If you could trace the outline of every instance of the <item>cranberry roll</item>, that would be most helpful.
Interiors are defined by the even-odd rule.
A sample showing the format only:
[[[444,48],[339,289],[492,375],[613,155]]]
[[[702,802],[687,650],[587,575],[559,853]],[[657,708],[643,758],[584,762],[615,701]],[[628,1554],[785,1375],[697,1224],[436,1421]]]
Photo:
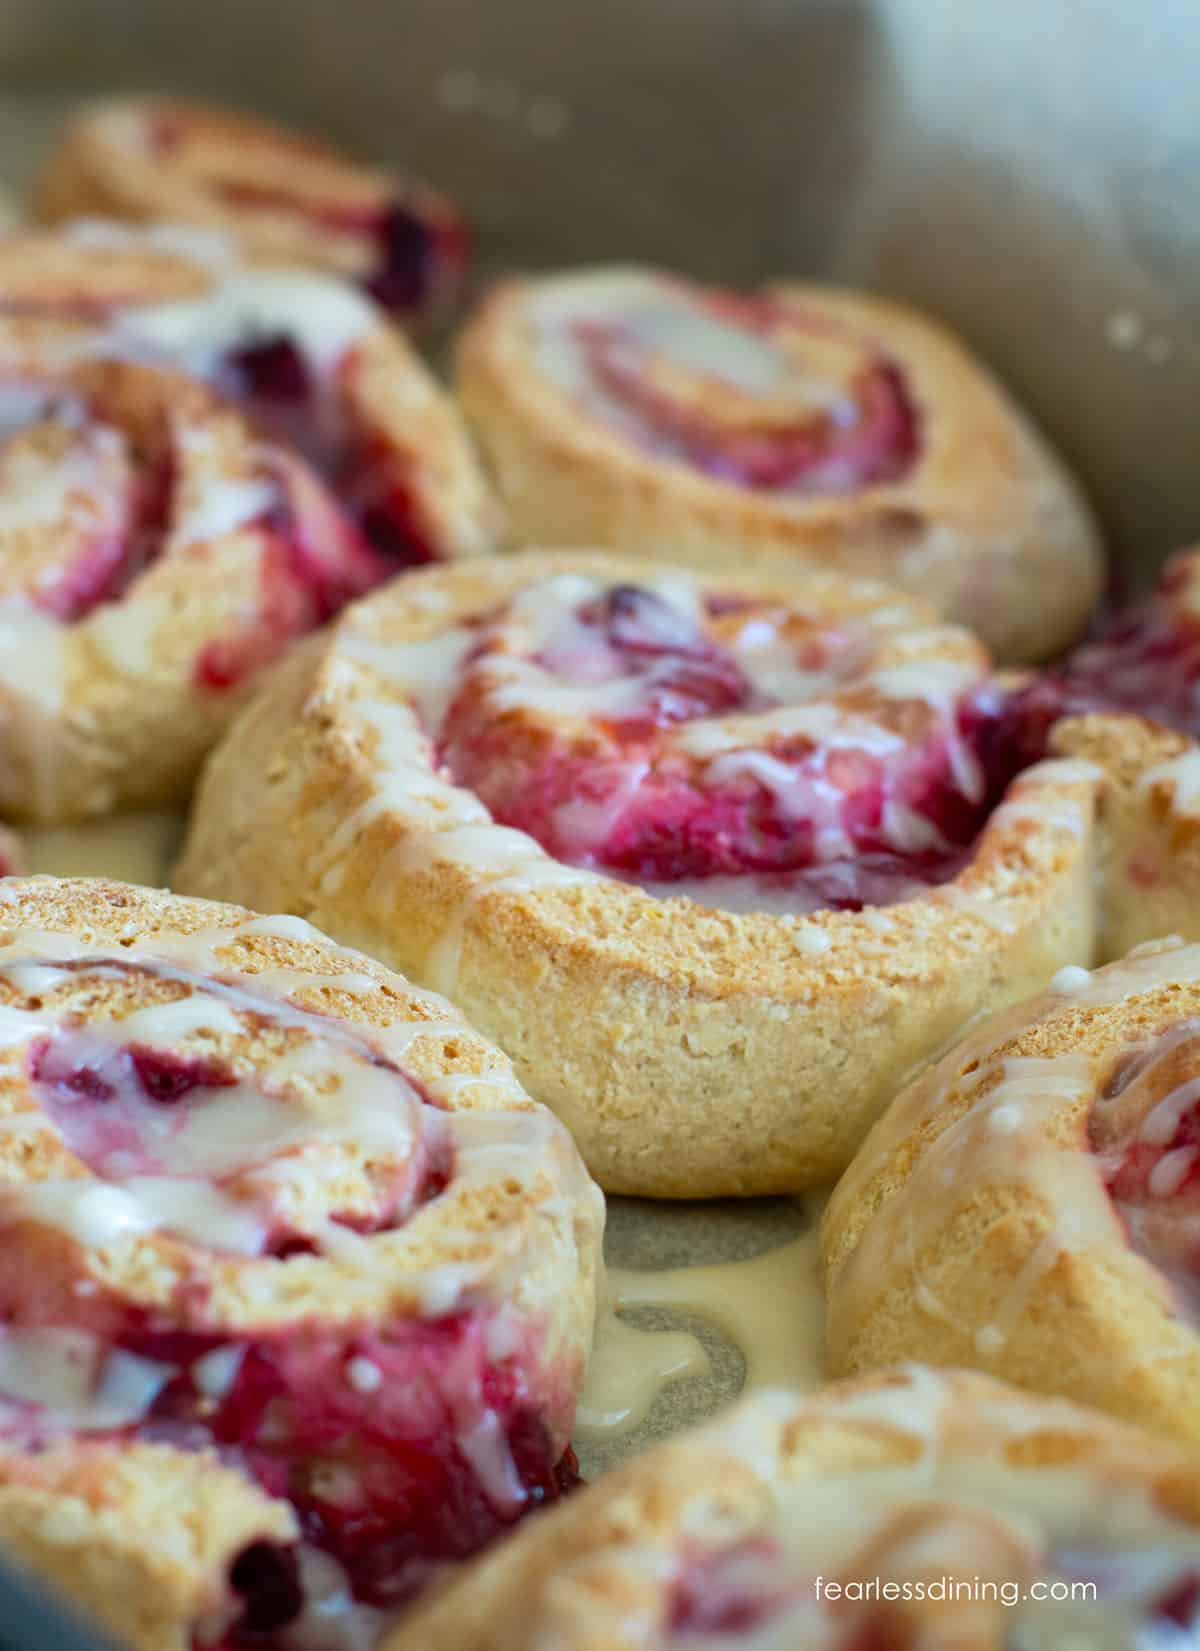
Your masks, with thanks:
[[[711,290],[659,273],[617,267],[501,285],[469,324],[459,356],[461,394],[508,505],[517,543],[595,545],[702,565],[779,571],[794,563],[883,578],[935,604],[946,617],[972,626],[1004,662],[1032,662],[1056,654],[1080,633],[1100,592],[1101,563],[1095,526],[1073,480],[1030,423],[962,344],[935,323],[895,304],[832,289],[793,286],[749,296]]]
[[[1125,1651],[1192,1644],[1200,1625],[1200,1505],[1195,1456],[1065,1402],[1036,1398],[975,1375],[908,1368],[801,1397],[770,1389],[702,1429],[646,1454],[520,1532],[407,1619],[385,1642],[384,1651],[535,1651],[679,1651],[695,1646],[801,1651],[1062,1651],[1067,1645]]]
[[[668,1196],[790,1191],[837,1175],[908,1068],[928,1060],[975,1012],[1026,996],[1063,965],[1093,960],[1102,834],[1095,812],[1111,781],[1095,760],[1062,756],[1020,769],[1003,693],[978,642],[888,589],[827,574],[783,579],[646,569],[609,556],[532,553],[419,572],[359,605],[273,677],[206,768],[176,886],[300,913],[447,994],[511,1054],[527,1087],[568,1122],[592,1171],[610,1191]]]
[[[464,1025],[452,1008],[300,922],[103,882],[33,879],[0,884],[0,1018],[3,1022],[0,1151],[0,1547],[46,1574],[139,1651],[371,1643],[371,1634],[430,1577],[573,1483],[568,1440],[591,1332],[603,1204],[560,1123],[525,1097],[506,1060]]]
[[[259,264],[306,267],[357,283],[404,325],[426,325],[453,306],[469,262],[470,239],[462,213],[443,195],[413,179],[371,169],[318,140],[248,116],[171,98],[116,99],[86,109],[70,124],[50,158],[36,190],[34,208],[41,221],[56,224],[83,217],[196,225],[229,235],[247,259]]]
[[[485,549],[491,516],[486,490],[449,404],[380,313],[351,290],[319,277],[244,271],[188,233],[95,226],[66,236],[21,235],[0,242],[0,811],[47,823],[181,798],[261,667],[344,605],[414,562]]]
[[[985,1025],[895,1102],[867,1139],[833,1197],[824,1225],[832,1364],[836,1371],[863,1369],[909,1355],[937,1363],[969,1364],[1044,1391],[1079,1399],[1178,1438],[1200,1441],[1200,1178],[1200,946],[1173,941],[1150,943],[1102,970],[1063,969],[1045,994]]]

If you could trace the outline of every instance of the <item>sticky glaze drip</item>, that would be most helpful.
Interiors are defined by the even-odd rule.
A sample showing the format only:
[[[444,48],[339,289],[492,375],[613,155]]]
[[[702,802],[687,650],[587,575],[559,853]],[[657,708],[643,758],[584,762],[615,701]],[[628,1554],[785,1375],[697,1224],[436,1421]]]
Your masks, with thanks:
[[[1043,1651],[1072,1644],[1122,1651],[1184,1642],[1197,1623],[1200,1540],[1156,1495],[1162,1457],[1096,1450],[1087,1416],[1054,1404],[912,1366],[864,1387],[829,1389],[807,1402],[781,1389],[767,1389],[655,1460],[658,1519],[644,1544],[609,1554],[622,1585],[589,1597],[588,1631],[649,1651],[700,1643],[745,1645],[775,1651],[800,1645],[842,1651],[936,1644],[998,1644],[1008,1636]],[[556,1589],[571,1589],[576,1563],[565,1554],[554,1577]],[[1053,1591],[1033,1586],[1052,1579],[1087,1580],[1089,1589]]]
[[[396,1019],[366,1026],[329,1012],[330,997],[380,998],[388,987],[368,960],[332,948],[300,918],[283,916],[180,934],[128,934],[131,947],[94,945],[65,932],[6,929],[0,940],[0,1059],[9,1077],[0,1144],[11,1166],[36,1166],[0,1187],[0,1220],[38,1265],[8,1270],[0,1294],[0,1452],[34,1477],[48,1441],[69,1468],[77,1437],[117,1452],[136,1442],[204,1454],[194,1473],[241,1473],[274,1519],[295,1513],[316,1559],[283,1542],[233,1556],[227,1577],[207,1578],[214,1608],[198,1639],[241,1651],[269,1627],[278,1646],[368,1642],[392,1609],[431,1576],[573,1481],[566,1444],[578,1371],[548,1335],[563,1274],[545,1263],[554,1244],[577,1253],[583,1305],[592,1286],[585,1247],[599,1222],[599,1200],[559,1124],[527,1102],[508,1069],[436,1072],[418,1086],[399,1063],[428,1039],[422,1063],[471,1036],[442,1000],[394,988]],[[263,960],[263,941],[319,944],[325,964],[312,970]],[[354,1440],[369,1452],[369,1468],[339,1454],[336,1441]],[[22,884],[0,887],[0,913],[20,907]],[[531,1275],[531,1243],[546,1286]],[[270,1590],[298,1568],[295,1587]]]
[[[831,621],[733,597],[707,599],[691,577],[670,571],[635,586],[609,586],[594,575],[564,572],[522,588],[505,606],[409,642],[388,643],[371,622],[345,627],[337,657],[357,715],[374,745],[379,784],[330,842],[322,886],[337,887],[347,847],[394,808],[412,823],[379,870],[369,898],[385,902],[394,880],[434,864],[461,867],[475,901],[483,894],[572,885],[597,872],[636,884],[657,897],[681,896],[713,909],[801,916],[819,910],[909,900],[958,875],[999,777],[986,771],[960,718],[981,680],[982,658],[957,631],[901,629],[891,608]],[[468,907],[456,907],[428,968],[442,989],[453,990]],[[1004,823],[1047,816],[1051,803],[1027,796]],[[985,720],[998,714],[1001,702],[989,693],[969,713]],[[1073,829],[1083,830],[1080,808],[1060,804]],[[384,702],[367,683],[379,683],[405,703]]]
[[[867,1141],[834,1195],[826,1221],[828,1243],[838,1246],[838,1282],[830,1329],[839,1348],[873,1310],[880,1292],[908,1279],[917,1312],[946,1325],[956,1342],[969,1337],[971,1363],[1003,1371],[1010,1343],[1062,1258],[1085,1252],[1109,1256],[1117,1269],[1130,1266],[1129,1239],[1141,1230],[1110,1197],[1106,1179],[1112,1164],[1088,1151],[1088,1121],[1103,1072],[1102,1057],[1081,1047],[1053,1056],[1004,1053],[1008,1042],[1067,1004],[1073,1016],[1110,1008],[1170,985],[1200,981],[1200,947],[1159,942],[1099,971],[1063,970],[1045,998],[1003,1013],[963,1040],[949,1057],[901,1095]],[[1011,1197],[1015,1189],[1046,1226],[1021,1266],[998,1282],[976,1320],[964,1324],[927,1277],[940,1235],[952,1230],[962,1213],[992,1196]],[[887,1176],[903,1142],[931,1134],[900,1185],[880,1204],[872,1189]],[[1164,1313],[1161,1348],[1138,1345],[1136,1362],[1177,1356],[1177,1327]],[[854,1209],[875,1207],[849,1255],[840,1255],[841,1235],[853,1221]],[[1191,1165],[1167,1161],[1157,1189],[1144,1187],[1139,1196],[1170,1198],[1169,1178],[1177,1172],[1186,1177]],[[1141,1286],[1167,1300],[1166,1282],[1146,1271]],[[1171,1103],[1186,1111],[1192,1091],[1175,1089]],[[1164,1131],[1177,1123],[1169,1107],[1159,1115]],[[1170,1039],[1159,1053],[1170,1055]]]

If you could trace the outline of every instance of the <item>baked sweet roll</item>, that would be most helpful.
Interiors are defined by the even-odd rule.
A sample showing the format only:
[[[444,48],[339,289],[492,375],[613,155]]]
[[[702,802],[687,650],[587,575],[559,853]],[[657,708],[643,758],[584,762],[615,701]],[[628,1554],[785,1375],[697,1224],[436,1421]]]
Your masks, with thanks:
[[[1101,769],[1090,761],[1047,761],[1015,774],[1004,696],[977,641],[883,587],[823,574],[769,581],[748,572],[701,576],[592,555],[531,553],[420,571],[358,606],[274,677],[208,765],[175,886],[298,913],[445,992],[512,1055],[525,1084],[567,1120],[592,1171],[610,1191],[672,1196],[789,1191],[839,1174],[906,1068],[928,1059],[976,1011],[1024,996],[1064,965],[1092,960]]]
[[[297,921],[100,882],[33,879],[0,884],[0,1227],[0,1548],[50,1577],[131,1645],[151,1651],[371,1644],[371,1633],[427,1579],[574,1483],[568,1439],[591,1333],[603,1205],[561,1124],[522,1093],[505,1058],[468,1030],[451,1007]]]
[[[1080,1399],[1179,1438],[1200,1440],[1200,981],[1200,947],[1174,940],[1149,944],[1094,974],[1066,968],[1042,996],[983,1027],[897,1100],[872,1131],[829,1205],[824,1230],[832,1369],[838,1372],[866,1368],[908,1355],[938,1363],[970,1363],[1028,1386]]]
[[[75,235],[20,235],[0,242],[0,809],[19,818],[54,821],[180,798],[261,667],[345,605],[412,562],[483,549],[491,522],[486,490],[449,405],[396,333],[355,293],[314,276],[262,274],[213,265],[211,249],[184,235],[95,226]]]
[[[963,345],[933,322],[891,302],[823,287],[787,286],[748,296],[702,288],[659,272],[613,267],[503,284],[486,300],[464,335],[458,360],[461,397],[494,471],[518,543],[596,545],[698,565],[782,571],[794,563],[886,579],[935,604],[946,617],[972,626],[1005,662],[1050,658],[1078,637],[1100,592],[1101,566],[1096,529],[1075,484],[1031,424]]]
[[[452,308],[470,261],[470,238],[463,215],[447,197],[415,179],[369,168],[318,140],[245,115],[168,97],[111,99],[83,111],[66,129],[36,188],[34,209],[41,221],[56,224],[82,217],[197,225],[229,235],[248,259],[263,265],[308,267],[356,283],[406,326],[427,325]]]
[[[1069,1646],[1135,1651],[1192,1645],[1200,1628],[1200,1503],[1195,1456],[1070,1404],[1033,1397],[976,1375],[908,1368],[801,1397],[770,1389],[694,1433],[654,1449],[519,1532],[416,1609],[384,1643],[383,1651],[535,1651],[682,1651],[693,1646],[751,1646],[771,1651],[1060,1651]]]

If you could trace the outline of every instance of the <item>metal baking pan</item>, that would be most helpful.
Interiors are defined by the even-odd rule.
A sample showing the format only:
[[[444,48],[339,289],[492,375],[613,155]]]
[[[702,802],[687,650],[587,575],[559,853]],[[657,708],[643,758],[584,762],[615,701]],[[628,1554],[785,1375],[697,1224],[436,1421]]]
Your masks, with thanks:
[[[22,186],[66,108],[94,93],[162,88],[261,110],[319,130],[374,159],[412,167],[460,199],[477,227],[482,271],[616,259],[643,260],[738,284],[770,275],[809,274],[882,288],[930,308],[958,327],[1028,403],[1088,482],[1128,585],[1143,585],[1167,552],[1200,535],[1200,118],[1200,7],[1183,0],[807,0],[291,0],[4,0],[0,7],[0,182]],[[102,1651],[87,1630],[0,1571],[0,1651]],[[626,1210],[623,1247],[640,1262],[654,1247],[652,1226]],[[740,1242],[750,1211],[712,1214]]]

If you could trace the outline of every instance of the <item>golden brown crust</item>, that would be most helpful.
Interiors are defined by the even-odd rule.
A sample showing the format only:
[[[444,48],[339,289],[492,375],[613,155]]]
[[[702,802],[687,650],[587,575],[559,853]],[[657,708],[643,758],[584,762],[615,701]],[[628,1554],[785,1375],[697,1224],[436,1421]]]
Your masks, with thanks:
[[[1093,765],[1041,766],[1020,777],[954,883],[877,912],[820,912],[803,918],[712,911],[685,900],[660,900],[631,885],[561,871],[528,837],[496,830],[459,789],[435,783],[419,747],[402,781],[391,771],[369,708],[405,702],[381,663],[388,644],[434,637],[459,618],[553,572],[591,571],[604,578],[644,578],[644,569],[601,557],[529,555],[417,574],[356,610],[328,635],[301,650],[246,713],[205,773],[178,884],[296,911],[446,991],[510,1053],[529,1088],[568,1121],[593,1172],[610,1191],[669,1196],[790,1191],[835,1177],[906,1071],[923,1064],[976,1013],[1022,997],[1062,965],[1093,957],[1094,810],[1104,777]],[[714,590],[770,590],[783,600],[841,611],[897,599],[823,574],[788,580],[732,574],[705,576]],[[468,804],[482,830],[465,860],[429,830]]]
[[[594,1319],[603,1206],[562,1126],[522,1094],[506,1058],[463,1024],[452,1007],[292,918],[258,918],[244,909],[101,881],[34,878],[0,883],[0,990],[7,1033],[0,1073],[0,1219],[5,1230],[0,1380],[0,1543],[72,1595],[139,1651],[186,1651],[195,1640],[218,1639],[237,1608],[229,1566],[254,1541],[295,1544],[301,1532],[294,1507],[255,1482],[252,1449],[220,1459],[214,1447],[181,1449],[112,1431],[141,1423],[164,1380],[123,1337],[152,1325],[175,1376],[198,1383],[188,1345],[236,1357],[208,1394],[217,1407],[246,1354],[288,1366],[286,1332],[302,1337],[301,1359],[333,1346],[332,1379],[353,1382],[355,1349],[377,1387],[387,1378],[371,1361],[426,1323],[477,1313],[504,1330],[490,1359],[520,1358],[526,1402],[554,1459],[566,1446]],[[94,1170],[86,1121],[64,1125],[54,1089],[80,1067],[124,1048],[161,1049],[237,1076],[238,1089],[218,1075],[200,1110],[226,1102],[247,1117],[245,1163],[235,1168],[239,1135],[226,1124],[221,1172],[175,1162],[169,1212],[148,1204],[155,1168]],[[424,1149],[450,1129],[446,1184],[430,1199],[358,1237],[331,1222],[370,1216],[374,1201]],[[240,1248],[232,1225],[249,1199],[265,1197],[287,1232],[318,1235],[310,1253]],[[443,1428],[473,1426],[450,1372],[436,1412]],[[61,1369],[84,1357],[105,1361],[82,1398]],[[118,1066],[107,1066],[113,1112],[137,1119]],[[45,1079],[36,1063],[56,1047],[68,1049],[65,1078]],[[208,1173],[221,1210],[215,1219],[191,1188]],[[309,1443],[292,1463],[301,1484],[314,1472]],[[195,1113],[184,1110],[172,1139],[195,1126]]]
[[[1108,776],[1102,813],[1105,847],[1101,879],[1102,899],[1098,957],[1107,960],[1119,958],[1136,945],[1170,934],[1200,940],[1200,749],[1193,740],[1137,716],[1096,714],[1064,720],[1052,733],[1052,753],[1097,764]]]
[[[0,241],[0,302],[16,307],[0,321],[0,373],[8,383],[45,390],[45,406],[31,395],[27,427],[6,443],[0,521],[0,808],[12,817],[50,823],[183,798],[205,753],[247,697],[256,670],[347,598],[377,582],[395,565],[390,544],[378,556],[287,453],[265,447],[249,420],[205,384],[163,361],[187,364],[242,313],[282,316],[281,327],[312,325],[317,353],[328,346],[357,443],[378,469],[389,468],[423,555],[468,556],[490,548],[496,523],[492,500],[453,408],[400,334],[364,298],[314,276],[254,276],[176,230],[133,231],[105,224],[79,232],[25,234]],[[103,585],[114,548],[131,559]],[[63,404],[82,410],[76,419],[55,412]],[[155,552],[142,567],[143,539]]]
[[[1109,1096],[1119,1060],[1200,1014],[1200,946],[1161,940],[1090,976],[1066,970],[1047,993],[988,1022],[896,1100],[865,1141],[829,1205],[822,1233],[829,1304],[829,1356],[834,1373],[873,1368],[901,1357],[974,1366],[1032,1388],[1088,1402],[1177,1438],[1200,1441],[1200,1341],[1160,1272],[1134,1248],[1107,1189],[1108,1161],[1095,1139],[1098,1098]]]
[[[899,1500],[906,1494],[905,1469],[924,1495],[953,1503],[955,1484],[1008,1469],[1036,1529],[1039,1470],[1072,1478],[1071,1507],[1081,1520],[1096,1498],[1146,1499],[1182,1523],[1185,1543],[1194,1543],[1200,1505],[1191,1458],[1172,1447],[1076,1407],[1026,1395],[966,1371],[936,1374],[911,1367],[828,1388],[808,1399],[773,1391],[750,1399],[698,1432],[658,1447],[610,1474],[564,1507],[528,1526],[421,1606],[383,1644],[381,1651],[413,1651],[433,1644],[451,1651],[521,1651],[551,1644],[565,1651],[651,1651],[681,1642],[671,1630],[681,1582],[710,1548],[763,1557],[781,1538],[790,1561],[783,1573],[798,1603],[812,1600],[810,1575],[864,1580],[887,1562],[887,1542],[861,1552],[872,1514],[872,1477],[887,1474]],[[936,1573],[989,1574],[1007,1498],[992,1488],[992,1525],[964,1511],[934,1555]],[[989,1651],[1006,1643],[1003,1621],[1013,1615],[996,1606],[973,1619],[974,1634],[943,1604],[918,1612],[928,1643]],[[811,1610],[796,1626],[797,1644],[844,1643],[846,1617]],[[1022,1556],[1009,1553],[1000,1561],[1010,1584],[1021,1574]],[[744,1604],[742,1632],[752,1636],[756,1627],[752,1593]],[[859,1510],[847,1529],[838,1525],[848,1493]],[[789,1644],[785,1607],[770,1643]],[[919,1548],[905,1554],[908,1583],[915,1582]],[[742,1576],[753,1589],[754,1564],[745,1561]]]
[[[193,224],[230,236],[247,259],[258,264],[304,266],[353,280],[368,276],[381,251],[372,234],[375,221],[395,203],[404,201],[432,225],[459,226],[458,215],[449,202],[428,187],[352,160],[322,141],[251,116],[180,99],[156,97],[107,100],[84,111],[68,125],[36,185],[33,210],[40,221],[53,225],[91,216],[131,222]]]
[[[1002,662],[1033,662],[1053,656],[1077,637],[1100,593],[1101,571],[1097,529],[1076,484],[1025,415],[954,336],[921,314],[877,297],[794,283],[771,289],[772,295],[874,341],[908,377],[920,422],[922,449],[908,475],[848,492],[783,496],[725,484],[677,462],[658,461],[587,413],[535,363],[528,307],[535,299],[594,288],[598,304],[610,290],[653,291],[668,279],[643,270],[599,269],[499,286],[483,304],[461,338],[459,392],[495,474],[517,544],[593,544],[701,567],[751,566],[767,571],[794,562],[888,580],[936,605],[945,617],[973,627]]]
[[[271,1260],[215,1264],[204,1307],[256,1325],[291,1316],[304,1301],[335,1318],[399,1305],[413,1311],[425,1298],[424,1273],[448,1263],[511,1278],[518,1299],[539,1307],[553,1303],[576,1364],[589,1343],[600,1205],[563,1130],[523,1094],[504,1055],[467,1027],[456,1010],[363,955],[340,948],[294,918],[260,919],[244,908],[101,880],[34,877],[0,883],[0,956],[21,955],[42,933],[71,935],[87,946],[177,963],[197,973],[223,973],[253,989],[261,976],[269,1000],[281,991],[271,982],[282,979],[287,1002],[348,1022],[398,1034],[404,1069],[448,1112],[495,1112],[529,1119],[529,1177],[518,1182],[503,1174],[463,1177],[399,1229],[376,1240],[388,1265],[363,1275],[332,1257],[293,1257],[286,1272],[287,1290]],[[124,974],[74,987],[68,982],[43,997],[47,1010],[72,1003],[74,991],[90,1012],[127,1014],[175,994],[172,983]],[[125,1259],[136,1271],[119,1279],[123,1290],[146,1290],[147,1306],[172,1300],[173,1275],[188,1277],[196,1258],[167,1236],[150,1240]],[[203,1049],[217,1058],[264,1068],[281,1055],[276,1032],[268,1028],[255,1035],[206,1036]],[[0,1164],[16,1152],[23,1171],[29,1167],[28,1149],[9,1136],[0,1141]],[[578,1281],[564,1285],[562,1265],[581,1268]],[[318,1189],[323,1199],[340,1196],[335,1182]],[[561,1204],[556,1216],[538,1208],[543,1199]],[[495,1248],[498,1232],[505,1232],[504,1255]]]
[[[0,1457],[0,1539],[7,1555],[40,1574],[93,1617],[106,1632],[137,1651],[191,1651],[195,1629],[210,1618],[219,1623],[227,1606],[226,1580],[230,1566],[252,1542],[294,1542],[298,1531],[288,1505],[263,1493],[209,1451],[185,1453],[155,1445],[77,1447],[59,1445],[34,1458]]]

